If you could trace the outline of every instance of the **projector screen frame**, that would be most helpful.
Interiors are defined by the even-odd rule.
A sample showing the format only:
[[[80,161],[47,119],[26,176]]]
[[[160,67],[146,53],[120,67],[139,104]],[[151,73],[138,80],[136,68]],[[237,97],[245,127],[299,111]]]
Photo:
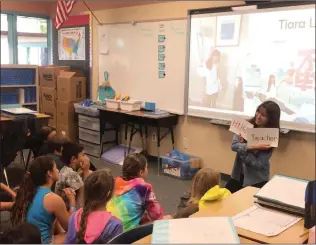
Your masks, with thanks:
[[[315,5],[310,1],[280,1],[278,2],[265,2],[253,4],[253,3],[238,5],[219,7],[212,8],[194,9],[188,10],[187,21],[187,37],[186,64],[185,85],[184,96],[185,100],[184,107],[184,115],[187,116],[206,119],[215,119],[225,121],[231,121],[230,116],[235,114],[233,112],[227,113],[216,112],[218,117],[202,116],[195,113],[194,112],[189,114],[189,88],[190,66],[190,52],[191,30],[191,22],[192,16],[196,15],[209,14],[228,13],[243,14],[256,12],[257,10],[261,10],[279,8],[287,8],[302,7],[310,5]],[[296,122],[280,121],[287,123],[286,127],[281,125],[282,129],[294,131],[307,133],[311,133],[315,134],[315,129],[316,125],[306,124],[306,128],[302,127],[299,129],[295,126]],[[246,120],[252,118],[248,116],[240,115]]]

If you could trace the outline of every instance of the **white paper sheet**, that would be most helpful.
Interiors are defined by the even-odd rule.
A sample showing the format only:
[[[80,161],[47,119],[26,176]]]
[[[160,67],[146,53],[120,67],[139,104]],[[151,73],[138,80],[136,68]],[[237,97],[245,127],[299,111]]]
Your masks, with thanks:
[[[236,134],[240,135],[245,139],[247,140],[247,129],[249,128],[253,128],[253,125],[247,121],[240,117],[236,116],[235,115],[232,119],[232,121],[229,130],[230,131]]]
[[[19,114],[34,114],[38,112],[31,110],[27,108],[23,108],[19,107],[21,108],[14,108],[2,109],[2,111],[7,112],[9,113],[18,115]]]
[[[212,243],[218,244],[222,243],[235,244],[239,244],[239,239],[234,226],[231,218],[225,217],[204,217],[202,218],[190,218],[184,219],[166,220],[156,221],[154,224],[153,235],[152,240],[152,244],[214,244]]]
[[[276,175],[263,187],[259,191],[254,197],[262,198],[275,201],[296,207],[304,209],[305,207],[305,193],[308,182],[307,180],[298,179],[280,175]]]
[[[260,234],[266,236],[275,236],[279,234],[293,225],[298,222],[301,218],[296,216],[287,214],[282,212],[271,209],[267,209],[259,206],[252,206],[252,207],[241,213],[233,217],[233,219],[235,226],[240,228]]]
[[[278,147],[279,139],[279,131],[281,131],[277,128],[248,128],[247,133],[247,140],[248,146],[255,146],[265,144],[270,144],[272,148],[273,147]]]

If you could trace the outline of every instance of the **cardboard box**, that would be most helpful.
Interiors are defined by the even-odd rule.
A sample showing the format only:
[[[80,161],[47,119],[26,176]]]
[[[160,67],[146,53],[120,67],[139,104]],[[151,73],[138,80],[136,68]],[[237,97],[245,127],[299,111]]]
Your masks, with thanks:
[[[69,140],[73,142],[77,142],[78,136],[78,127],[75,122],[72,123],[67,125],[61,124],[60,124],[58,120],[57,131],[57,133],[61,134],[66,135]]]
[[[70,67],[68,66],[40,66],[39,69],[39,83],[41,87],[54,88],[56,88],[57,84],[57,78],[60,74],[63,71],[70,70]]]
[[[57,82],[57,92],[58,100],[61,101],[73,102],[82,100],[86,98],[86,78],[84,77],[82,72],[76,71],[62,71],[58,77]]]
[[[40,109],[40,113],[42,113],[50,116],[49,120],[48,121],[48,125],[53,127],[56,128],[57,124],[57,112],[56,108],[50,107],[41,107]]]
[[[76,121],[75,115],[74,102],[70,102],[60,101],[58,99],[57,104],[57,113],[58,123],[65,125],[67,125],[71,124],[75,121]]]
[[[56,110],[56,106],[57,96],[56,89],[51,88],[41,87],[40,90],[40,105],[41,109],[42,107],[46,109],[49,108],[55,108]]]
[[[40,88],[40,108],[39,112],[45,114],[50,115],[51,117],[49,120],[48,125],[56,128],[57,124],[57,116],[56,101],[57,99],[56,94],[56,90],[51,88],[42,88],[44,87]]]

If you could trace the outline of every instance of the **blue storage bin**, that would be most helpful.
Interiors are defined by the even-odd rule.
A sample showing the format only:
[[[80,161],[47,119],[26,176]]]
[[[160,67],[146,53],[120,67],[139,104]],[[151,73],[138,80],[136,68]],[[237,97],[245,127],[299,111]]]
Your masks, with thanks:
[[[0,95],[1,99],[1,104],[18,104],[18,97],[16,92],[5,92],[1,91]]]
[[[173,151],[165,155],[160,157],[162,160],[162,167],[164,175],[179,179],[184,180],[192,179],[196,173],[200,168],[192,168],[191,166],[191,162],[193,159],[202,162],[201,158],[195,156],[182,153],[176,150]]]
[[[35,84],[35,80],[36,70],[33,68],[1,68],[1,72],[0,83],[2,85],[30,85]]]

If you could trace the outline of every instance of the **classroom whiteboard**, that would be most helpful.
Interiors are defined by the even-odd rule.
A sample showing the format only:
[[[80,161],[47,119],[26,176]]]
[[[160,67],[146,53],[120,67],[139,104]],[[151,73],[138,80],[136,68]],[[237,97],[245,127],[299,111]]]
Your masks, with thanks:
[[[125,94],[136,100],[156,102],[156,107],[160,109],[179,114],[184,114],[185,88],[186,45],[187,19],[180,20],[171,20],[167,21],[120,24],[100,25],[99,28],[99,84],[104,83],[104,72],[108,72],[109,76],[109,80],[116,93]]]

